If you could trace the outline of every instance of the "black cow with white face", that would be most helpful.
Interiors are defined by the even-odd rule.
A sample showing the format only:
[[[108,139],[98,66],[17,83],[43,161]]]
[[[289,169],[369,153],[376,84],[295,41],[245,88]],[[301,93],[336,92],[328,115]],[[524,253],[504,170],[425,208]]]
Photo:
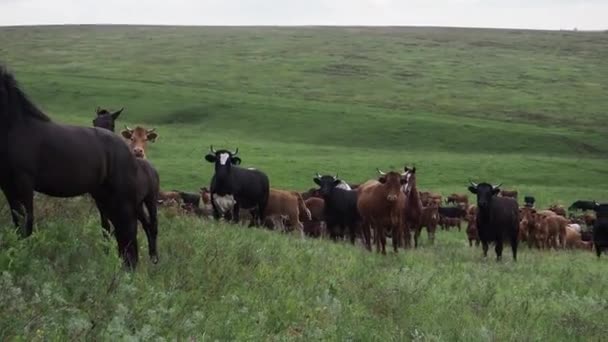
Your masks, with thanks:
[[[496,186],[486,183],[477,184],[470,181],[469,191],[477,196],[477,225],[479,237],[482,242],[484,257],[487,257],[488,246],[490,242],[494,242],[497,261],[501,261],[503,248],[503,241],[506,239],[510,240],[514,261],[517,261],[517,255],[519,224],[519,210],[517,201],[511,198],[495,196],[500,192],[500,185]]]
[[[252,219],[250,226],[257,224],[261,226],[264,221],[264,213],[268,202],[269,194],[269,180],[266,174],[258,170],[252,169],[244,169],[239,167],[241,160],[238,156],[238,148],[233,152],[226,150],[215,150],[211,145],[210,152],[204,158],[209,162],[215,164],[215,172],[210,185],[211,201],[215,218],[220,219],[220,211],[216,204],[214,197],[232,195],[235,201],[232,218],[234,223],[239,223],[239,212],[241,208],[251,210],[252,214]]]
[[[343,183],[337,176],[321,175],[317,173],[317,176],[312,180],[320,187],[319,191],[325,203],[324,214],[326,225],[331,237],[334,241],[339,238],[343,238],[346,230],[348,229],[350,240],[354,245],[356,237],[357,227],[360,221],[360,216],[358,212],[357,203],[358,194],[356,190],[345,190]]]
[[[593,229],[593,239],[594,245],[598,259],[600,257],[603,250],[608,249],[608,204],[596,204],[593,209],[596,213],[596,220]]]

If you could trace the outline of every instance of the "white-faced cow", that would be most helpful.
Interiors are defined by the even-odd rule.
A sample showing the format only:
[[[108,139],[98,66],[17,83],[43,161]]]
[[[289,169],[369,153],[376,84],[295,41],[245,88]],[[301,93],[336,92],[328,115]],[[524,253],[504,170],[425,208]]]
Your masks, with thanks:
[[[241,160],[238,156],[238,148],[233,152],[226,150],[215,150],[211,145],[210,152],[204,158],[209,162],[215,164],[215,172],[211,180],[210,189],[215,218],[220,219],[220,211],[214,199],[215,196],[223,196],[232,195],[235,202],[232,216],[233,222],[238,223],[240,209],[250,209],[252,214],[250,226],[257,224],[261,226],[264,221],[266,208],[269,196],[269,180],[266,174],[258,170],[252,169],[244,169],[239,167]]]
[[[486,183],[477,184],[470,181],[469,191],[477,196],[477,217],[476,221],[479,237],[482,243],[484,257],[487,257],[488,246],[490,242],[495,242],[495,250],[498,262],[502,259],[503,243],[503,239],[509,239],[512,248],[513,258],[516,262],[517,256],[519,221],[519,210],[517,202],[513,198],[505,197],[498,197],[500,185],[496,186]]]

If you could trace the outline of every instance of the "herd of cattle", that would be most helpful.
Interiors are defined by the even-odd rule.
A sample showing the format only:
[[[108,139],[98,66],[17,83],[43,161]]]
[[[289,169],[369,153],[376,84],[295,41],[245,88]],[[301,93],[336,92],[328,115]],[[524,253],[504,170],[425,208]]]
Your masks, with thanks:
[[[28,237],[32,232],[34,190],[55,197],[71,197],[89,193],[95,200],[105,232],[114,234],[126,265],[132,269],[137,263],[137,221],[141,222],[147,237],[150,257],[154,263],[158,262],[156,239],[158,230],[157,205],[176,206],[203,216],[235,222],[249,221],[249,226],[263,226],[284,231],[298,230],[302,236],[319,237],[328,236],[333,240],[349,239],[353,245],[359,239],[365,248],[371,251],[373,242],[378,252],[386,253],[387,236],[391,238],[394,251],[418,245],[422,229],[426,229],[430,243],[434,242],[437,227],[447,230],[466,222],[466,234],[470,246],[480,244],[486,257],[490,243],[494,243],[497,260],[502,258],[503,243],[509,242],[515,261],[519,242],[538,248],[595,248],[598,258],[604,248],[608,248],[608,204],[599,204],[594,201],[577,201],[568,209],[585,211],[581,216],[569,216],[562,206],[552,206],[547,210],[535,210],[533,197],[526,196],[523,208],[518,205],[516,191],[501,190],[499,185],[470,182],[468,189],[476,198],[476,203],[470,203],[467,194],[452,194],[444,200],[441,195],[418,190],[416,167],[405,166],[403,170],[386,172],[377,169],[378,178],[358,184],[349,184],[337,176],[317,174],[312,180],[317,186],[303,193],[270,188],[268,176],[264,172],[251,168],[242,168],[238,150],[215,150],[212,145],[204,160],[214,165],[215,172],[208,187],[201,188],[199,193],[160,190],[158,173],[146,157],[147,143],[155,141],[159,134],[154,130],[138,126],[133,129],[126,126],[118,135],[114,134],[116,121],[122,112],[97,108],[92,128],[55,124],[32,103],[18,86],[12,74],[0,67],[0,117],[6,124],[0,127],[0,185],[10,206],[14,224],[19,227],[20,216],[26,218],[22,233]]]

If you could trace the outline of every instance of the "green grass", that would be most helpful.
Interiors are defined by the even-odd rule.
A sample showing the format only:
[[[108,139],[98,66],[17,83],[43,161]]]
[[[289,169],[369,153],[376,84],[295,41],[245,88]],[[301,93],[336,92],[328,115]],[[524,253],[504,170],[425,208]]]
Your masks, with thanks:
[[[266,170],[275,188],[310,189],[314,173],[338,173],[346,180],[357,183],[375,177],[375,167],[388,170],[416,163],[420,188],[446,193],[466,191],[468,179],[495,182],[536,197],[540,206],[582,199],[607,200],[608,109],[608,33],[416,28],[201,28],[187,27],[71,26],[0,28],[0,55],[35,101],[57,121],[90,126],[95,107],[126,107],[119,124],[155,126],[161,137],[146,153],[160,172],[162,187],[194,191],[209,182],[213,167],[202,159],[209,146],[239,148],[244,165]],[[242,340],[598,340],[608,333],[600,318],[607,308],[605,263],[584,252],[541,252],[524,250],[518,263],[482,261],[480,249],[465,247],[463,232],[439,233],[436,244],[385,258],[345,245],[209,223],[163,213],[159,235],[160,265],[152,266],[141,247],[142,265],[134,275],[122,273],[115,253],[105,254],[98,218],[90,202],[37,200],[38,231],[29,239],[20,242],[10,228],[8,211],[0,204],[0,340],[151,338]]]

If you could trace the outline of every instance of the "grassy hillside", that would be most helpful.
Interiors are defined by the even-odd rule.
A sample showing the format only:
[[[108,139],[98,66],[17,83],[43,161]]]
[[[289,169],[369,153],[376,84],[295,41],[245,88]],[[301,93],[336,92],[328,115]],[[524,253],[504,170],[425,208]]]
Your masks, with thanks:
[[[155,126],[161,136],[147,154],[161,174],[162,187],[195,190],[209,181],[213,167],[201,159],[209,146],[239,148],[244,165],[266,170],[274,187],[304,189],[312,187],[314,173],[338,173],[348,181],[358,182],[375,177],[375,169],[401,168],[404,163],[417,165],[419,187],[444,193],[465,191],[468,178],[497,182],[535,196],[541,206],[580,199],[608,200],[606,166],[608,150],[608,81],[608,33],[412,28],[197,28],[182,27],[71,26],[0,28],[0,58],[10,67],[32,98],[57,121],[90,126],[97,106],[126,108],[119,124]],[[233,340],[599,340],[608,332],[600,317],[607,307],[605,260],[599,262],[588,252],[541,252],[524,250],[518,263],[511,262],[509,252],[503,265],[481,260],[481,250],[465,246],[463,232],[438,233],[436,245],[383,257],[344,245],[175,217],[171,211],[162,213],[159,239],[160,265],[149,264],[143,244],[141,268],[134,275],[121,273],[116,253],[105,254],[97,214],[88,200],[37,201],[38,231],[29,239],[20,242],[10,228],[9,213],[0,199],[0,340],[153,338],[158,337]]]

